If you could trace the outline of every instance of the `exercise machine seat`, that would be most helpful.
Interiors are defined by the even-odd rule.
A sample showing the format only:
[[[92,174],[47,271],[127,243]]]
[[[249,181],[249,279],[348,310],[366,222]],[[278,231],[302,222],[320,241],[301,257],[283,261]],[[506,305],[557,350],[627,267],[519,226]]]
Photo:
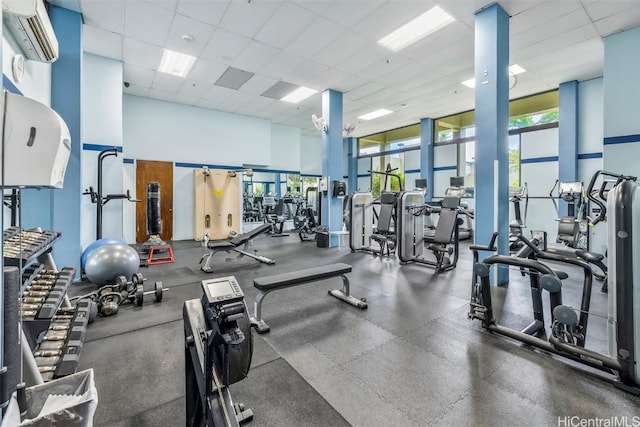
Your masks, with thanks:
[[[388,256],[390,252],[395,249],[396,241],[396,237],[395,233],[391,231],[391,223],[393,216],[393,212],[394,208],[393,204],[382,204],[380,210],[376,232],[370,236],[370,240],[376,241],[380,246],[380,252],[381,254],[386,250]]]
[[[584,250],[577,250],[576,249],[575,254],[579,257],[590,263],[594,263],[603,260],[604,256],[603,254],[596,253]]]

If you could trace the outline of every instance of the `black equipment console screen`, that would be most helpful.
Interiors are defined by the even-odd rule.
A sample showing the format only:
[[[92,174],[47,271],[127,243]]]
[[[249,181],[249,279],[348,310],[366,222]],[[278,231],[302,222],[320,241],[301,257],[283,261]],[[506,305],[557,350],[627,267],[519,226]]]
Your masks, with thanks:
[[[201,283],[204,295],[203,302],[206,302],[209,306],[214,305],[218,305],[222,303],[229,303],[244,300],[244,295],[237,281],[234,276],[229,276],[225,277],[203,280]]]

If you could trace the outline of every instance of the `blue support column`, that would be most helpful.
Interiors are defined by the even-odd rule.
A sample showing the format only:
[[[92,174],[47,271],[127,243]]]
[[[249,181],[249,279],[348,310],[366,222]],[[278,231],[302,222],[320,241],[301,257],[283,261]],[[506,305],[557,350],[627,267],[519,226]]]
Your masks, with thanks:
[[[62,232],[62,239],[54,246],[53,255],[58,267],[74,266],[79,274],[81,253],[80,219],[82,193],[81,174],[81,101],[82,41],[82,14],[67,9],[51,6],[50,11],[50,18],[59,43],[59,59],[52,64],[52,73],[51,106],[65,120],[71,135],[71,152],[65,176],[63,189],[52,191],[51,215],[52,220],[51,229]]]
[[[357,158],[358,154],[357,139],[358,138],[350,137],[346,139],[346,143],[348,146],[348,178],[347,187],[348,193],[353,193],[357,188]]]
[[[421,143],[420,162],[421,178],[426,179],[427,181],[427,200],[432,200],[434,188],[434,120],[430,118],[423,118],[420,122],[420,133]]]
[[[322,115],[326,122],[328,129],[322,135],[323,150],[322,169],[323,177],[328,180],[328,191],[322,195],[322,216],[324,225],[329,226],[329,231],[338,231],[342,229],[342,199],[332,196],[332,181],[337,180],[342,180],[343,172],[343,140],[342,136],[343,122],[343,96],[342,92],[329,89],[322,92]],[[340,236],[332,235],[330,241],[330,247],[338,246],[338,239]]]
[[[281,194],[281,178],[280,173],[275,173],[274,176],[275,187],[274,191],[274,195],[279,198],[283,196],[283,194]]]
[[[508,219],[509,215],[508,188],[508,114],[509,93],[508,76],[509,52],[509,15],[496,2],[476,13],[475,20],[475,116],[476,126],[475,130],[476,164],[475,172],[476,194],[476,205],[483,209],[476,209],[475,222],[475,243],[487,245],[494,230],[499,231],[498,250],[499,254],[508,254]],[[492,283],[499,285],[507,283],[509,276],[507,267],[492,270]]]
[[[558,165],[560,181],[577,181],[578,179],[578,116],[578,82],[574,80],[559,85],[559,160]],[[567,202],[560,201],[561,216],[567,215],[568,211]]]

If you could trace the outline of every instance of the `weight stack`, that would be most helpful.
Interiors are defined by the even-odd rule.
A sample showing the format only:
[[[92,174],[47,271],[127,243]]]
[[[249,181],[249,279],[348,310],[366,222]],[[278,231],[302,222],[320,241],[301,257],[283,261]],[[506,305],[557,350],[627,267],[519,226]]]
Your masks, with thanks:
[[[3,364],[7,371],[5,375],[6,381],[4,390],[0,390],[0,406],[6,404],[11,394],[15,391],[20,380],[20,362],[21,352],[19,332],[19,313],[20,291],[21,287],[19,269],[16,267],[4,267],[4,314],[3,321],[4,329]],[[28,345],[25,341],[21,345]]]

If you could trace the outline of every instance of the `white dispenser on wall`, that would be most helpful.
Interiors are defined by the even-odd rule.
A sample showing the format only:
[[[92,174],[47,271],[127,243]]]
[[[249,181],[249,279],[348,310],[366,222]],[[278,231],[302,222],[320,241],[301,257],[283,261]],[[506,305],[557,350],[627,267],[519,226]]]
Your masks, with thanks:
[[[2,149],[0,161],[0,178],[4,173],[4,187],[62,188],[65,174],[71,150],[71,139],[67,125],[63,120],[54,110],[39,102],[23,96],[4,91],[0,99],[0,111],[3,115],[2,128]]]

